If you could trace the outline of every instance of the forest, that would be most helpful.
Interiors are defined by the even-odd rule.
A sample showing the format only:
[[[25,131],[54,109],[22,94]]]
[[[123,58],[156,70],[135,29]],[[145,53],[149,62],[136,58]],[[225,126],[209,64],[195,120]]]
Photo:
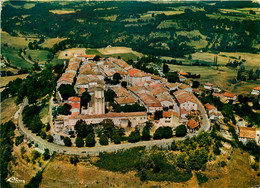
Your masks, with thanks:
[[[199,51],[207,51],[248,52],[255,53],[259,52],[259,45],[260,40],[259,29],[260,19],[256,16],[254,11],[244,12],[223,12],[222,9],[236,9],[248,7],[258,8],[260,4],[249,2],[217,2],[213,3],[207,2],[173,3],[168,4],[145,2],[131,2],[127,1],[121,2],[83,2],[79,3],[71,2],[62,3],[58,2],[43,2],[35,4],[32,8],[23,8],[26,1],[12,1],[3,3],[2,18],[2,30],[7,32],[13,36],[32,36],[44,38],[48,37],[53,38],[58,37],[67,39],[54,46],[54,50],[57,50],[72,47],[105,47],[109,45],[116,46],[125,46],[130,47],[134,50],[146,54],[160,56],[179,57]],[[70,10],[66,13],[55,13],[54,11],[63,11]],[[197,45],[202,42],[204,45]]]

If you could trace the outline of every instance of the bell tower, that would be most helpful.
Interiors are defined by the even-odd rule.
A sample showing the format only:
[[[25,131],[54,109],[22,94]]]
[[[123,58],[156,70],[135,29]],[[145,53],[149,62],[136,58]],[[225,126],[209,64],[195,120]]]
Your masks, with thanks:
[[[103,86],[99,85],[98,84],[95,88],[94,97],[94,114],[105,114],[105,105],[104,90]]]

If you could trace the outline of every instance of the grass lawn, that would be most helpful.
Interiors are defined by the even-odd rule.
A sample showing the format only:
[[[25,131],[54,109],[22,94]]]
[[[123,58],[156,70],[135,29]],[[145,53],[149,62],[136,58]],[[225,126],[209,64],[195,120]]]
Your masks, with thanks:
[[[26,53],[27,58],[29,55],[30,55],[33,61],[38,60],[38,62],[41,64],[45,64],[43,63],[47,62],[47,56],[49,52],[46,50],[27,50]]]
[[[23,74],[21,75],[17,75],[4,77],[0,77],[1,82],[0,83],[0,87],[2,87],[8,84],[9,82],[14,80],[18,78],[24,79],[29,75],[27,74]]]
[[[10,60],[10,64],[11,64],[17,67],[28,68],[30,68],[32,65],[26,61],[21,57],[18,54],[18,49],[14,49],[9,47],[2,47],[2,52],[3,56],[9,59]]]

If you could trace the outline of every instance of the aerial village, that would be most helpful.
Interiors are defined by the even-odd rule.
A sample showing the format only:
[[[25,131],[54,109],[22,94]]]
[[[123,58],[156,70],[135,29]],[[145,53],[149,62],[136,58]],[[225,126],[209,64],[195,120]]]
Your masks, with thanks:
[[[75,54],[69,60],[67,68],[57,82],[56,93],[56,99],[53,106],[61,106],[65,104],[71,104],[70,115],[59,115],[53,119],[52,134],[57,138],[62,135],[71,135],[75,130],[75,125],[77,121],[82,120],[89,124],[98,124],[107,119],[111,119],[116,126],[125,129],[126,134],[137,128],[142,129],[147,121],[152,122],[152,131],[160,127],[168,126],[174,129],[181,124],[186,126],[188,134],[193,134],[199,130],[204,125],[204,130],[208,130],[212,127],[211,124],[217,122],[221,124],[224,118],[221,112],[214,106],[208,103],[203,105],[199,99],[202,92],[213,91],[212,95],[220,98],[221,101],[225,103],[231,102],[235,104],[237,101],[237,96],[231,93],[224,92],[210,83],[206,83],[201,89],[196,89],[192,88],[192,82],[184,76],[188,74],[184,72],[179,72],[180,82],[174,83],[169,83],[166,78],[141,71],[141,70],[134,68],[123,60],[111,57],[105,58],[100,58],[94,61],[95,55],[89,55]],[[138,104],[146,109],[145,111],[115,112],[111,103],[106,101],[104,92],[111,89],[116,95],[113,101],[114,104],[122,106]],[[259,145],[259,138],[260,130],[254,128],[246,127],[244,123],[237,127],[239,135],[239,139],[245,143],[249,140],[255,140]],[[74,88],[76,95],[64,100],[59,92],[60,85],[70,85]],[[81,96],[86,91],[92,96],[87,107],[81,106]],[[119,82],[115,84],[106,83],[106,80],[112,80],[116,73],[119,78]],[[227,138],[231,137],[226,129],[224,129],[223,136]],[[260,88],[254,88],[253,94],[259,95]],[[204,118],[208,119],[208,123]]]

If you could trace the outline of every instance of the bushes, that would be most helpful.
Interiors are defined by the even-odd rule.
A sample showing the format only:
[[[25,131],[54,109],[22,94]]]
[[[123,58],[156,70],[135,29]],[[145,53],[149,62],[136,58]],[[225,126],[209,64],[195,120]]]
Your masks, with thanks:
[[[178,125],[180,126],[176,127],[175,132],[176,130],[176,136],[178,137],[182,137],[186,135],[187,131],[187,129],[185,125]]]
[[[20,145],[23,141],[24,136],[22,134],[21,136],[17,136],[15,139],[15,144],[16,146]]]
[[[70,157],[70,163],[75,165],[76,166],[79,161],[78,156],[73,156],[75,157]]]
[[[45,149],[45,153],[44,151],[43,156],[44,161],[50,159],[49,149]]]
[[[124,173],[135,169],[135,164],[137,160],[138,162],[140,155],[141,157],[143,150],[144,152],[144,147],[138,147],[130,149],[124,151],[120,151],[113,153],[101,153],[99,156],[99,160],[94,164],[100,168],[112,171],[114,172],[117,171]]]
[[[157,129],[156,130],[153,137],[155,138],[153,139],[155,139],[171,138],[172,136],[172,128],[167,126],[165,127],[160,127]]]
[[[207,182],[208,180],[207,176],[204,175],[200,173],[196,173],[196,175],[199,185],[201,185],[203,183]]]
[[[24,188],[35,188],[39,187],[42,180],[42,175],[43,171],[39,171],[41,172],[37,172],[36,176],[33,177],[28,184],[25,185]]]

